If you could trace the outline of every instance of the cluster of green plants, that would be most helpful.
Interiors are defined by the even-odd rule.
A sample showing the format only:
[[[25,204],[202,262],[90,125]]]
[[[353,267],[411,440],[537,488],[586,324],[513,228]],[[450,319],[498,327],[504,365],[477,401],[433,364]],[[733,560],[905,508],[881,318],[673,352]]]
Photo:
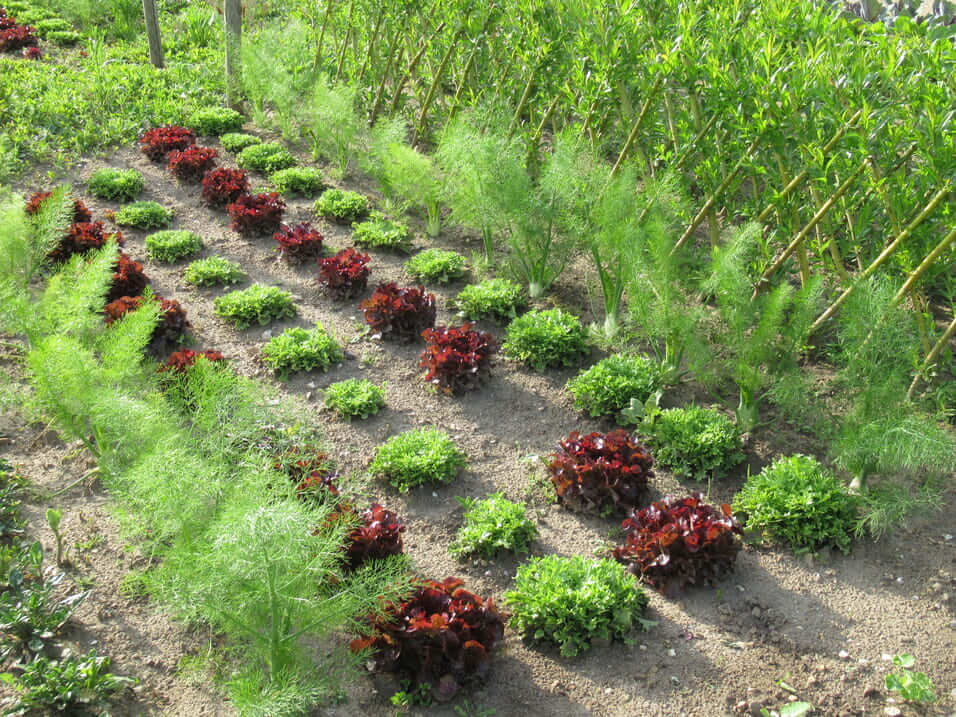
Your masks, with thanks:
[[[505,278],[492,278],[479,283],[466,286],[458,293],[454,304],[465,318],[476,320],[483,318],[490,318],[498,322],[508,322],[517,317],[517,312],[525,307],[526,301],[519,285]]]
[[[509,551],[516,554],[528,552],[538,533],[536,523],[527,516],[525,506],[508,500],[500,491],[483,500],[458,498],[459,503],[465,508],[463,523],[455,539],[449,546],[450,553],[458,558],[476,554],[487,559],[493,558],[501,551]]]
[[[211,136],[218,136],[230,133],[235,133],[241,129],[244,119],[238,111],[227,107],[205,107],[196,111],[188,118],[186,125],[200,135]]]
[[[385,387],[376,385],[367,379],[358,379],[352,378],[330,384],[325,390],[324,397],[325,406],[333,410],[341,417],[347,420],[354,418],[365,419],[377,413],[385,404]]]
[[[296,310],[291,294],[276,287],[268,287],[257,283],[247,288],[230,292],[214,299],[214,310],[217,315],[233,323],[236,328],[243,329],[255,324],[264,325],[276,320],[295,316]]]
[[[338,342],[319,324],[311,329],[293,327],[270,339],[262,349],[263,362],[283,378],[296,371],[311,371],[315,369],[326,371],[334,364],[343,360],[344,354]]]
[[[702,481],[720,477],[744,459],[740,447],[740,434],[734,422],[716,409],[696,406],[648,412],[640,423],[640,433],[650,443],[656,461],[678,475]]]
[[[644,404],[662,385],[662,370],[657,362],[644,356],[634,355],[614,354],[598,362],[567,382],[566,388],[573,395],[575,408],[587,412],[591,417],[614,416],[630,406],[632,400]]]
[[[294,157],[283,145],[272,142],[262,142],[251,144],[240,151],[236,158],[237,165],[242,168],[268,174],[295,166],[298,162]]]
[[[290,167],[272,173],[269,179],[279,193],[286,195],[295,194],[310,197],[316,195],[327,186],[321,172],[317,169],[310,167]]]
[[[453,251],[434,248],[428,248],[418,253],[404,263],[404,267],[406,272],[417,281],[425,283],[437,283],[444,284],[459,278],[464,275],[466,268],[466,261],[465,257]]]
[[[114,215],[114,221],[121,226],[131,226],[143,230],[164,228],[171,223],[174,212],[153,201],[139,201],[122,206]]]
[[[203,246],[202,238],[196,233],[186,230],[164,230],[148,235],[145,239],[145,244],[147,255],[151,260],[167,263],[173,263],[192,256],[202,250]]]
[[[578,317],[560,308],[545,310],[533,310],[512,320],[508,325],[502,348],[506,356],[520,362],[528,364],[539,372],[551,367],[574,366],[588,350],[586,334]]]
[[[191,262],[187,267],[184,276],[185,282],[199,286],[214,286],[242,282],[246,277],[246,273],[239,264],[219,256],[213,256]]]
[[[133,200],[145,189],[145,182],[143,176],[137,171],[133,169],[123,170],[104,168],[95,171],[89,178],[88,187],[89,192],[95,196],[110,200],[124,202]]]
[[[333,188],[325,191],[314,204],[313,209],[316,215],[346,224],[350,224],[364,217],[369,213],[371,205],[367,197],[357,192]]]
[[[189,621],[206,623],[236,646],[237,662],[225,686],[240,713],[293,714],[335,699],[344,678],[365,658],[344,649],[322,653],[320,666],[304,641],[323,638],[347,627],[357,615],[376,614],[384,600],[402,599],[407,587],[402,561],[381,560],[347,571],[341,546],[353,524],[331,518],[335,502],[305,501],[297,493],[295,484],[275,468],[275,456],[316,439],[307,417],[279,400],[262,384],[240,377],[224,362],[201,359],[182,372],[161,375],[144,355],[160,312],[159,302],[147,302],[105,327],[99,308],[112,278],[116,243],[64,263],[36,292],[31,285],[59,231],[39,236],[18,203],[2,207],[6,227],[0,246],[6,270],[0,278],[3,330],[24,336],[33,403],[67,438],[81,440],[98,462],[105,486],[116,501],[128,536],[159,564],[146,575],[149,594]],[[92,656],[70,663],[36,665],[37,680],[87,680],[91,690],[107,691],[106,664]],[[71,199],[63,192],[52,195],[56,214],[67,217]]]
[[[407,253],[411,252],[412,238],[408,228],[405,224],[388,218],[379,212],[373,212],[367,220],[359,222],[353,224],[352,240],[357,245],[365,247]]]
[[[377,448],[369,469],[373,475],[384,477],[391,485],[403,493],[414,487],[428,483],[451,483],[468,460],[447,434],[436,429],[423,428],[404,432],[392,437]]]
[[[224,149],[234,154],[238,154],[248,147],[255,145],[261,144],[262,140],[253,135],[237,132],[230,132],[222,135],[219,139]]]

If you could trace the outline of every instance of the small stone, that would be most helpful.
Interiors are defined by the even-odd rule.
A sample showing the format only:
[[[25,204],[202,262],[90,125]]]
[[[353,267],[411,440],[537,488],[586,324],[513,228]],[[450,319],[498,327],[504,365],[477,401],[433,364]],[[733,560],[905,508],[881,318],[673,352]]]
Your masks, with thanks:
[[[313,398],[313,393],[314,392],[310,391],[305,394],[305,400],[310,402]]]
[[[879,690],[872,686],[866,686],[863,691],[863,698],[869,698],[874,697],[879,695]]]
[[[556,691],[556,690],[560,689],[561,686],[559,681],[555,680],[551,685],[551,689]]]
[[[439,497],[439,495],[436,491],[432,491],[432,497],[437,498]]]
[[[613,690],[609,687],[604,689],[604,691],[606,695],[608,695],[612,694]]]
[[[307,388],[315,390],[314,389],[318,386],[316,386],[315,382],[311,381],[306,384],[307,386]]]
[[[901,576],[897,576],[899,577],[896,577],[895,582],[898,584],[903,584],[904,580],[905,579]]]
[[[640,644],[639,647],[640,650],[645,651],[648,649],[646,644]]]
[[[540,406],[536,409],[540,412],[542,412],[546,409],[545,408],[544,406]]]
[[[487,570],[484,574],[486,577],[490,577],[492,575],[492,571],[491,570]]]
[[[884,708],[883,713],[889,717],[899,717],[902,713],[901,709],[897,707],[893,706],[889,706]]]
[[[762,613],[760,607],[754,607],[751,612],[751,614],[754,619],[758,619],[761,617]]]
[[[677,654],[675,649],[672,648],[667,651],[667,655],[670,657],[676,657]]]
[[[267,329],[267,330],[263,331],[261,335],[263,339],[269,339],[273,336],[272,331]]]
[[[679,684],[680,680],[679,679],[676,675],[672,675],[670,678],[671,682],[675,684]]]
[[[838,654],[839,658],[845,660],[849,659],[850,656],[847,650],[840,650]]]
[[[943,536],[945,541],[952,541],[954,536],[951,534],[944,534],[944,536]]]

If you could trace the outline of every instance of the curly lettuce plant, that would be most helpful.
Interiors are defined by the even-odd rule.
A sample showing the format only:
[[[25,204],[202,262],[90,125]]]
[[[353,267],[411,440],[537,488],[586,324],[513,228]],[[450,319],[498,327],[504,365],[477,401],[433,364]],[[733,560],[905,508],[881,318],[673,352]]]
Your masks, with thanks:
[[[358,252],[350,247],[340,251],[332,257],[320,259],[318,263],[319,267],[317,280],[320,288],[324,294],[333,299],[339,301],[351,298],[355,298],[366,289],[371,270],[368,266],[371,256]]]
[[[352,241],[357,245],[370,248],[406,253],[410,253],[412,238],[406,225],[400,222],[391,220],[378,212],[374,212],[368,220],[353,224]]]
[[[309,330],[299,327],[290,328],[269,340],[262,350],[263,362],[279,374],[280,378],[286,378],[291,372],[319,369],[326,372],[334,363],[342,361],[345,355],[336,341],[319,323],[314,328]]]
[[[71,225],[67,233],[47,255],[47,259],[52,263],[57,263],[65,261],[76,254],[86,254],[96,249],[102,248],[109,240],[114,239],[118,245],[123,245],[124,241],[121,232],[109,234],[104,231],[102,222],[78,222]]]
[[[111,283],[104,302],[109,303],[125,296],[133,297],[141,295],[149,282],[149,277],[144,273],[142,264],[133,260],[126,253],[119,253],[114,272],[111,278]]]
[[[321,171],[311,167],[290,167],[272,173],[269,179],[279,193],[286,195],[297,194],[309,197],[314,196],[327,187]]]
[[[677,475],[703,481],[711,477],[719,478],[743,460],[737,428],[731,419],[714,409],[692,406],[685,408],[674,408],[649,413],[640,425],[640,432],[652,446],[657,462]]]
[[[239,154],[245,149],[250,146],[261,144],[262,140],[256,136],[239,132],[227,132],[220,137],[220,142],[225,150],[234,154]]]
[[[218,151],[212,148],[194,145],[182,150],[171,150],[167,156],[167,168],[178,180],[189,183],[199,183],[207,172],[215,168]]]
[[[276,320],[295,316],[296,310],[291,294],[276,287],[268,287],[257,283],[245,289],[234,291],[214,299],[214,310],[217,315],[232,322],[240,330],[255,324],[264,325]]]
[[[182,259],[190,257],[202,250],[203,246],[202,238],[193,232],[186,230],[164,230],[148,235],[145,239],[145,244],[147,255],[151,260],[167,263],[173,263]]]
[[[486,600],[463,589],[463,580],[448,578],[441,582],[419,581],[413,594],[405,601],[387,605],[384,616],[365,620],[370,634],[351,643],[352,651],[371,649],[376,670],[396,673],[400,679],[408,681],[412,690],[429,689],[436,700],[447,701],[469,680],[482,677],[487,673],[491,651],[504,636],[504,619],[490,598]]]
[[[226,210],[232,220],[230,226],[234,230],[245,236],[254,236],[274,233],[279,229],[286,205],[276,192],[269,192],[252,195],[246,194],[239,197],[231,203],[227,205]]]
[[[241,129],[243,122],[243,116],[237,111],[227,107],[206,107],[198,110],[191,115],[187,122],[188,126],[201,135],[208,136],[218,136]]]
[[[279,170],[295,166],[297,162],[296,158],[281,144],[268,142],[264,143],[253,144],[240,151],[236,158],[236,162],[241,168],[266,174],[270,174]]]
[[[798,454],[780,458],[755,476],[750,476],[733,501],[733,512],[741,516],[745,529],[788,543],[795,552],[813,551],[825,545],[834,545],[845,553],[849,553],[862,502],[859,496],[850,493],[842,482],[814,458]]]
[[[239,263],[217,256],[212,256],[192,262],[187,266],[184,276],[185,281],[196,286],[211,286],[238,283],[246,278],[246,274]]]
[[[162,373],[169,373],[180,374],[184,373],[201,359],[212,362],[218,362],[226,360],[223,354],[217,351],[208,350],[204,351],[197,351],[189,349],[184,349],[172,353],[168,356],[166,362],[156,370]]]
[[[140,201],[125,205],[115,212],[112,218],[119,226],[130,226],[141,229],[158,229],[166,227],[171,223],[173,216],[173,211],[164,207],[155,201]]]
[[[394,487],[403,493],[414,487],[427,483],[448,483],[455,479],[458,472],[466,463],[466,456],[455,445],[451,438],[444,432],[434,429],[421,428],[409,431],[394,436],[378,447],[369,470],[374,475],[383,477]]]
[[[248,179],[245,171],[240,169],[224,168],[217,168],[206,173],[202,179],[202,199],[209,207],[222,208],[236,201],[242,196],[247,194],[249,189]]]
[[[559,502],[570,508],[601,513],[613,512],[624,513],[636,507],[647,491],[649,478],[653,476],[653,461],[645,448],[629,433],[622,429],[617,429],[605,435],[595,432],[583,436],[576,432],[571,432],[567,439],[558,442],[558,451],[551,455],[547,468]]]
[[[493,278],[463,288],[456,298],[454,303],[464,317],[473,320],[489,318],[499,323],[507,322],[517,317],[518,312],[526,306],[527,302],[519,285],[507,279]]]
[[[425,329],[422,333],[426,346],[421,355],[419,366],[426,369],[425,380],[442,392],[450,395],[476,389],[487,379],[493,364],[492,359],[498,348],[496,339],[489,333],[473,329],[471,324],[465,324],[460,327],[439,326],[433,329]]]
[[[365,196],[353,191],[332,188],[325,191],[313,205],[313,211],[319,216],[335,222],[348,225],[368,215],[371,207],[369,199]]]
[[[145,182],[143,176],[136,169],[123,170],[104,168],[96,171],[91,175],[88,184],[89,192],[99,198],[122,202],[134,200],[145,189]]]
[[[662,385],[662,372],[659,364],[650,358],[634,355],[614,354],[600,361],[567,382],[566,388],[573,395],[575,408],[582,410],[592,417],[613,416],[629,406],[633,399],[642,404]]]
[[[669,496],[635,512],[620,524],[625,534],[624,544],[614,549],[614,557],[645,582],[662,591],[674,584],[678,586],[712,584],[733,570],[740,543],[736,536],[743,533],[734,519],[729,505],[724,504],[718,509],[704,502],[698,492],[684,498]]]
[[[444,284],[459,278],[464,275],[466,264],[465,257],[453,251],[442,250],[437,248],[429,248],[420,252],[404,263],[404,270],[416,281],[424,283],[435,283]]]
[[[405,531],[405,526],[399,519],[396,513],[377,503],[372,503],[370,507],[357,516],[359,523],[346,537],[346,564],[348,568],[354,569],[367,562],[401,554],[404,550],[401,533]]]
[[[609,559],[596,560],[578,556],[568,558],[555,555],[532,559],[517,568],[514,590],[505,593],[504,602],[512,611],[511,626],[536,641],[546,640],[558,645],[562,656],[573,657],[597,643],[605,644],[615,639],[626,639],[635,627],[647,629],[652,624],[641,618],[649,601],[646,594],[635,585],[634,578],[623,566]]]
[[[153,162],[161,162],[171,150],[183,150],[195,143],[195,135],[192,130],[180,126],[170,125],[155,128],[148,130],[139,138],[138,143],[141,151]]]
[[[379,411],[385,404],[385,386],[378,386],[366,379],[358,379],[352,378],[331,384],[325,389],[324,398],[325,406],[337,412],[339,416],[347,420],[354,418],[365,419]]]
[[[559,308],[545,310],[531,311],[512,320],[506,330],[506,337],[502,347],[504,353],[507,357],[530,365],[538,372],[552,367],[573,366],[581,356],[588,352],[585,332],[578,317]]]
[[[25,210],[28,215],[32,217],[36,217],[44,206],[53,193],[48,191],[38,191],[31,195],[28,199],[25,206]],[[72,223],[87,223],[92,221],[92,214],[83,202],[79,199],[74,199],[72,204],[73,208]]]
[[[465,509],[463,524],[457,534],[455,541],[450,544],[449,553],[460,558],[476,554],[489,560],[502,551],[509,551],[516,554],[528,552],[538,533],[535,522],[528,517],[524,505],[507,500],[502,492],[491,495],[483,500],[456,498]]]
[[[434,325],[436,313],[435,298],[433,294],[426,293],[423,287],[399,287],[392,282],[379,286],[371,296],[359,304],[374,338],[378,338],[411,342],[421,335],[423,330]]]
[[[120,319],[128,313],[140,307],[149,298],[159,304],[159,320],[153,331],[147,348],[153,356],[161,356],[180,344],[191,325],[186,317],[186,313],[177,300],[166,299],[155,293],[150,296],[122,297],[104,306],[105,322],[108,326]]]
[[[284,224],[272,236],[278,245],[276,250],[282,258],[293,264],[301,264],[318,258],[322,253],[324,238],[322,234],[308,223],[304,222],[291,227]]]

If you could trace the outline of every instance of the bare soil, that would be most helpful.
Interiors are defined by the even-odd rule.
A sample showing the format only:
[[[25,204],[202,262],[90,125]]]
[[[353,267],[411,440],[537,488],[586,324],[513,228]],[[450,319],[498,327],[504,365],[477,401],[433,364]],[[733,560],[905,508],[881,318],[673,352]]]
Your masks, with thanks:
[[[494,709],[497,715],[754,715],[796,699],[810,702],[823,715],[956,714],[956,538],[952,516],[956,493],[950,484],[942,512],[917,518],[906,529],[880,542],[858,541],[851,555],[796,556],[782,548],[745,545],[733,576],[714,589],[694,589],[670,598],[650,590],[649,617],[659,623],[649,632],[634,635],[632,643],[597,646],[575,659],[562,658],[555,647],[531,643],[509,630],[494,654],[490,677],[467,695],[469,710]],[[496,490],[531,506],[541,531],[533,554],[599,555],[614,543],[615,520],[577,514],[553,505],[540,462],[569,431],[609,430],[610,425],[576,413],[563,386],[575,369],[538,374],[502,359],[482,390],[454,398],[433,393],[417,364],[422,342],[404,345],[366,339],[358,301],[336,305],[317,293],[313,266],[291,267],[277,260],[272,238],[245,239],[230,230],[228,216],[200,205],[198,187],[178,184],[166,171],[130,149],[117,151],[109,159],[87,161],[74,181],[79,193],[90,173],[101,166],[133,167],[148,177],[145,196],[175,210],[174,227],[194,230],[205,239],[204,257],[215,254],[240,262],[253,281],[291,290],[299,312],[296,319],[239,332],[213,314],[212,299],[231,289],[196,289],[182,281],[186,262],[168,266],[146,261],[142,232],[125,230],[127,253],[144,264],[155,292],[182,302],[192,324],[196,348],[222,351],[240,373],[275,380],[259,361],[260,346],[289,326],[323,324],[344,344],[346,359],[326,373],[299,374],[279,386],[314,407],[348,487],[397,511],[406,523],[405,548],[420,575],[431,578],[462,577],[468,589],[497,600],[512,586],[517,559],[459,562],[446,552],[463,515],[455,496],[483,496]],[[120,595],[120,580],[143,559],[127,549],[101,489],[79,486],[51,502],[62,507],[68,545],[96,545],[74,549],[73,578],[92,585],[92,594],[71,623],[67,637],[82,651],[93,645],[113,659],[113,670],[142,680],[113,714],[232,715],[232,710],[199,671],[182,669],[184,656],[202,655],[217,645],[215,637],[171,622],[156,604]],[[365,475],[375,447],[392,435],[426,424],[446,430],[469,456],[469,465],[452,485],[419,488],[404,496]],[[49,430],[8,416],[0,453],[42,492],[54,491],[89,468],[88,459],[76,446],[63,445]],[[712,502],[729,502],[747,475],[784,453],[815,451],[807,438],[779,423],[753,435],[746,464],[727,479],[709,486],[682,481],[657,469],[651,497],[708,489]],[[352,376],[387,384],[387,407],[367,421],[345,423],[321,408],[321,388]],[[925,709],[903,704],[882,686],[892,654],[911,652],[936,685],[939,702]],[[342,704],[324,709],[326,715],[393,714],[388,698],[399,687],[389,676],[365,675]],[[563,277],[554,300],[592,321],[584,263]],[[351,245],[348,229],[314,221],[310,199],[288,200],[287,223],[312,220],[326,236],[330,252]],[[411,282],[401,267],[406,257],[374,252],[369,292],[381,281]],[[434,243],[417,231],[415,249],[435,244],[469,254],[479,249],[478,241],[448,230]],[[448,286],[429,286],[439,301],[438,324],[458,323],[447,303],[472,276]],[[31,529],[50,548],[53,542],[42,516],[48,501],[28,505]],[[98,219],[119,206],[82,195]],[[411,711],[453,716],[453,705]],[[503,328],[484,322],[479,327],[501,337]],[[232,164],[224,151],[221,165]]]

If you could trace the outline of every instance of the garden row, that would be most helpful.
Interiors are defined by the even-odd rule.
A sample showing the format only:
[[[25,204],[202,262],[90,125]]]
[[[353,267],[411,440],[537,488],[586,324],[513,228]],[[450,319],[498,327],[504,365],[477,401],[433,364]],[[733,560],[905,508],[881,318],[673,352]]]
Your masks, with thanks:
[[[548,466],[559,500],[570,508],[629,515],[623,525],[627,539],[614,555],[655,587],[712,581],[730,570],[739,546],[733,536],[740,531],[727,505],[717,509],[702,503],[698,495],[667,499],[640,510],[652,464],[647,451],[621,429],[607,434],[570,435]],[[450,579],[441,584],[428,581],[414,599],[391,608],[406,617],[398,622],[375,621],[383,635],[357,640],[353,647],[375,647],[379,666],[401,672],[417,690],[431,686],[439,697],[448,698],[467,675],[484,672],[488,652],[502,635],[502,620],[492,605],[462,590],[460,581]],[[556,641],[564,654],[574,654],[596,642],[622,636],[639,623],[646,600],[611,562],[552,558],[535,559],[519,569],[515,591],[506,595],[517,630]],[[568,384],[579,406],[593,415],[629,415],[651,441],[660,464],[698,479],[718,474],[739,459],[737,430],[717,412],[694,408],[656,411],[652,402],[641,417],[639,408],[663,385],[663,371],[647,358],[616,355],[596,365]],[[780,461],[747,484],[736,505],[752,529],[768,528],[801,550],[831,541],[846,550],[857,519],[858,502],[814,460],[797,456]],[[432,329],[435,302],[419,288],[398,289],[382,287],[363,305],[367,322],[385,338],[413,339],[422,328],[427,342],[442,338],[446,345],[428,345],[422,359],[435,383],[451,394],[477,387],[487,371],[495,342],[490,335],[466,327]],[[378,450],[370,468],[403,491],[427,481],[451,480],[465,459],[447,437],[431,430],[398,435]],[[551,365],[572,364],[585,348],[585,332],[574,316],[555,310],[516,317],[509,326],[505,352],[542,370]],[[526,550],[535,533],[522,508],[498,495],[470,506],[455,552],[492,554],[501,548]],[[391,512],[375,504],[361,516],[365,526],[349,533],[349,553],[379,557],[401,551],[401,524]],[[293,477],[298,497],[322,502],[337,495],[323,456],[298,447]],[[591,605],[579,593],[592,580],[605,581],[614,601]],[[269,301],[249,301],[244,323],[265,322],[285,314],[272,312]],[[421,629],[433,613],[463,616],[448,620],[433,642],[423,639]],[[793,505],[806,505],[806,495],[821,492],[828,497],[807,514],[794,514]],[[328,367],[329,360],[276,366],[279,371]],[[189,145],[168,157],[171,172],[189,149]],[[384,647],[403,643],[401,661]],[[332,514],[340,515],[354,510],[340,502]],[[314,356],[338,348],[317,348],[312,340]],[[181,354],[172,361],[183,366],[190,362]],[[161,246],[147,237],[147,248]]]

